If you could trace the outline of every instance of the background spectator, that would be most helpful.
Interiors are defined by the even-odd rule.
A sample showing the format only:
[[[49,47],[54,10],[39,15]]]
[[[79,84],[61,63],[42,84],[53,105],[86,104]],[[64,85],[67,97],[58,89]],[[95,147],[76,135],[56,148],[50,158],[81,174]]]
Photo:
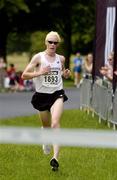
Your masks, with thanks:
[[[16,89],[16,72],[15,65],[14,64],[10,64],[7,70],[8,75],[9,79],[9,85],[11,90],[15,91]]]
[[[1,56],[0,59],[0,88],[4,88],[4,83],[7,72],[6,74],[6,63],[5,63],[3,58]]]
[[[80,52],[78,52],[77,51],[76,56],[73,61],[74,65],[73,69],[74,75],[74,85],[77,87],[79,87],[80,79],[81,79],[82,67],[82,58]]]
[[[104,79],[111,81],[112,81],[113,77],[113,56],[114,56],[113,52],[109,54],[111,55],[108,56],[108,62],[105,66],[101,67],[100,72],[104,77]]]
[[[22,73],[22,71],[18,71],[17,73],[16,71],[15,84],[15,89],[18,91],[24,91],[25,90],[24,81],[21,77]]]
[[[85,79],[86,78],[90,78],[92,75],[93,61],[93,54],[92,53],[88,53],[88,54],[85,59],[84,62],[83,68],[84,74]]]

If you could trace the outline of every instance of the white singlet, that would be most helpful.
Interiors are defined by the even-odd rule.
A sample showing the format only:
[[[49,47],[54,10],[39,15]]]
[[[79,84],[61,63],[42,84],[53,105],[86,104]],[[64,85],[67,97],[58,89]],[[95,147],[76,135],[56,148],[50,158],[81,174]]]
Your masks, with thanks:
[[[55,59],[53,63],[52,61],[52,63],[48,61],[45,57],[45,52],[40,52],[39,55],[40,66],[35,69],[36,71],[40,69],[38,68],[49,66],[51,67],[51,71],[48,74],[39,76],[35,78],[33,78],[34,83],[36,91],[36,92],[43,93],[50,93],[48,94],[55,92],[55,91],[63,89],[62,71],[62,66],[60,58],[58,54],[55,54]]]

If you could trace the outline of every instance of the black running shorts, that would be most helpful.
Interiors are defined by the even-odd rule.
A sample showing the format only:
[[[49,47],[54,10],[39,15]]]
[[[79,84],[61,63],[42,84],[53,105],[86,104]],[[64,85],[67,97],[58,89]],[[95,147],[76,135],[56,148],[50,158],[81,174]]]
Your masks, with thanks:
[[[53,93],[52,94],[42,93],[35,92],[33,96],[32,97],[31,103],[35,109],[40,110],[38,111],[43,111],[47,110],[51,111],[50,110],[51,107],[58,98],[63,98],[63,101],[67,101],[68,99],[68,98],[65,94],[64,90],[62,89],[63,90],[56,91]]]

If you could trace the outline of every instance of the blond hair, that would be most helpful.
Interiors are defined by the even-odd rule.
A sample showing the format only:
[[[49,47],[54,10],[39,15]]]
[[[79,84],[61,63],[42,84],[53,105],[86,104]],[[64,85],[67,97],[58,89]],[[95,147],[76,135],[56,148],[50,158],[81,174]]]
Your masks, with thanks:
[[[60,36],[57,32],[53,31],[50,32],[46,35],[45,42],[47,42],[49,38],[49,37],[54,36],[56,36],[58,40],[59,43],[61,40]]]

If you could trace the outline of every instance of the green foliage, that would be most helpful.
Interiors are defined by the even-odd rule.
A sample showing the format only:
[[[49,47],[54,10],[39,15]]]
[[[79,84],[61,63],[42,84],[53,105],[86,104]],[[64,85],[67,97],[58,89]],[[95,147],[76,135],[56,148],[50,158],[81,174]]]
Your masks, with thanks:
[[[67,2],[62,0],[54,0],[56,1],[48,0],[40,0],[42,1],[34,0],[27,1],[23,0],[0,0],[0,20],[4,22],[3,26],[0,29],[0,39],[1,45],[0,50],[1,56],[5,57],[7,52],[19,51],[30,50],[31,54],[43,49],[44,45],[42,42],[44,37],[45,32],[53,30],[59,32],[63,39],[62,45],[58,52],[62,53],[67,59],[65,66],[69,68],[70,59],[70,55],[78,50],[80,50],[84,55],[93,49],[93,43],[95,32],[95,0],[84,1],[78,0],[71,1],[69,0]],[[31,44],[29,43],[30,38],[26,35],[27,31],[30,35],[32,32],[31,39]],[[10,34],[15,32],[19,38],[14,37],[15,36]],[[14,38],[12,42],[11,36]],[[17,43],[18,38],[20,43]],[[7,41],[9,44],[6,46]],[[22,34],[22,38],[20,35],[18,34]],[[10,48],[10,40],[11,42],[11,46]],[[6,47],[8,48],[6,52]]]
[[[32,32],[31,39],[30,37],[31,41],[30,53],[32,54],[36,53],[40,51],[43,51],[45,48],[45,37],[47,33],[46,31],[37,31],[33,33]]]
[[[76,52],[78,50],[85,54],[90,51],[92,51],[93,47],[93,43],[95,35],[95,15],[96,7],[95,3],[97,3],[93,0],[89,0],[91,1],[85,1],[85,4],[82,0],[82,2],[79,2],[73,6],[73,9],[72,9],[74,13],[72,17],[72,42],[73,52]]]
[[[31,44],[30,37],[30,33],[28,33],[28,32],[24,34],[25,33],[21,33],[14,32],[10,33],[9,32],[7,43],[7,53],[10,54],[14,53],[15,52],[20,53],[25,52],[29,52]]]
[[[2,10],[3,9],[7,12],[8,16],[9,16],[13,14],[18,13],[19,10],[26,11],[24,12],[29,12],[29,9],[25,2],[25,0],[14,0],[16,1],[12,0],[1,0],[0,3],[0,9]]]

